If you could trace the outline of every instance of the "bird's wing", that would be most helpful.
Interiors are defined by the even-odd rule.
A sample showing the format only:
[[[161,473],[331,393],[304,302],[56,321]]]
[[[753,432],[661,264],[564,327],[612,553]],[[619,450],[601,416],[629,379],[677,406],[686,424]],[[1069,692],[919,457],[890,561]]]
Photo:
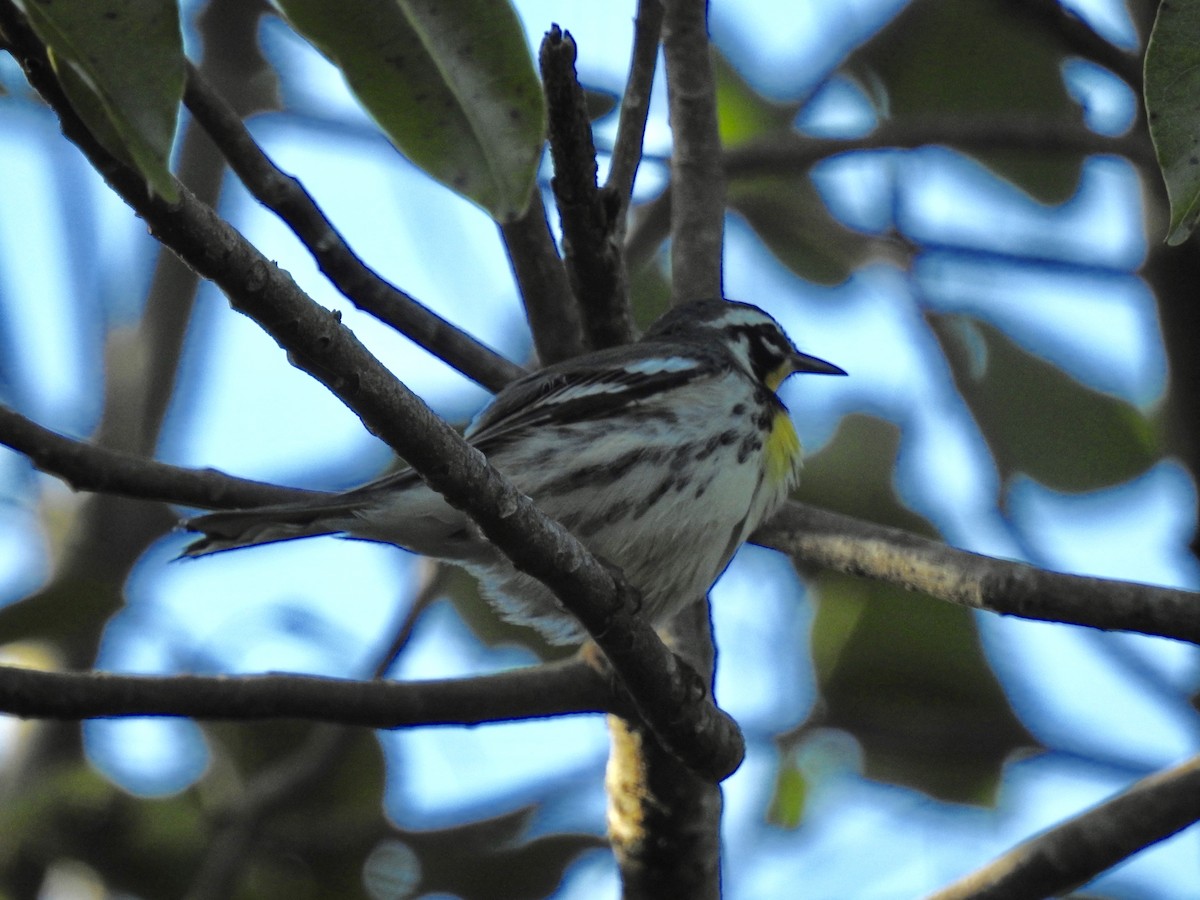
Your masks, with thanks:
[[[687,353],[681,353],[678,344],[662,345],[662,353],[655,353],[656,344],[641,343],[588,355],[578,360],[569,360],[531,374],[509,385],[480,414],[465,435],[472,444],[487,454],[519,432],[551,422],[565,424],[603,417],[622,407],[658,393],[724,372],[721,366],[715,366],[706,348],[699,346]]]

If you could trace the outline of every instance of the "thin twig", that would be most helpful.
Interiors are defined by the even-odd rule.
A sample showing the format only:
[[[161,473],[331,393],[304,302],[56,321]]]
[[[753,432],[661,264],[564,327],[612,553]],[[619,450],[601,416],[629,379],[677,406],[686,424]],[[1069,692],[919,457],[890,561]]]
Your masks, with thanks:
[[[186,900],[215,900],[233,895],[239,874],[244,870],[261,834],[263,823],[278,811],[308,794],[305,788],[327,776],[347,754],[359,734],[349,726],[327,724],[309,730],[302,744],[263,770],[253,774],[245,788],[238,793],[218,832],[210,839]],[[382,679],[408,643],[422,614],[440,593],[439,565],[430,561],[421,576],[417,593],[401,617],[389,646],[381,653],[373,669],[373,680]]]
[[[1122,630],[1200,643],[1200,595],[1193,592],[1047,571],[1024,564],[971,553],[892,528],[792,502],[756,531],[751,540],[824,568],[883,581],[963,606],[1031,619],[1058,622],[1109,630]]]
[[[540,363],[545,365],[576,356],[585,351],[579,314],[564,266],[556,251],[549,228],[541,192],[535,189],[526,212],[519,218],[500,225],[500,231],[521,295],[534,340],[534,344]]]
[[[564,257],[573,294],[578,301],[587,347],[597,349],[627,343],[634,337],[629,311],[628,290],[618,234],[623,205],[618,195],[597,187],[596,153],[583,90],[578,81],[575,67],[576,46],[572,37],[555,26],[543,38],[539,58],[547,99],[550,147],[555,169],[552,185],[562,225]]]
[[[620,199],[622,205],[618,217],[618,236],[623,238],[625,230],[625,217],[643,150],[644,133],[648,114],[657,59],[664,10],[662,0],[639,0],[635,23],[634,38],[629,73],[621,102],[617,133],[613,148],[606,187]]]
[[[259,147],[231,106],[227,104],[189,63],[184,101],[219,148],[252,195],[278,215],[305,245],[327,277],[355,306],[388,324],[487,389],[497,392],[504,384],[523,374],[523,370],[383,279],[356,255],[300,182],[277,167]]]
[[[1032,900],[1065,894],[1151,844],[1161,841],[1200,820],[1200,757],[1194,757],[1183,764],[1141,780],[1117,796],[1021,844],[965,878],[931,895],[929,900]]]

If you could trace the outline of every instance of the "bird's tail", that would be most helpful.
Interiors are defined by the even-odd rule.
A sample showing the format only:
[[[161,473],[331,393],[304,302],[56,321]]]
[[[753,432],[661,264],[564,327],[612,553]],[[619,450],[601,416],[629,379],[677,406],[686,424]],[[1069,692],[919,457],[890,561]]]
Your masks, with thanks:
[[[343,495],[336,495],[327,500],[321,499],[300,503],[276,505],[250,509],[215,512],[195,517],[182,524],[186,530],[203,534],[182,551],[181,557],[197,557],[232,549],[310,536],[345,533],[352,528],[356,520],[355,512],[359,504]]]

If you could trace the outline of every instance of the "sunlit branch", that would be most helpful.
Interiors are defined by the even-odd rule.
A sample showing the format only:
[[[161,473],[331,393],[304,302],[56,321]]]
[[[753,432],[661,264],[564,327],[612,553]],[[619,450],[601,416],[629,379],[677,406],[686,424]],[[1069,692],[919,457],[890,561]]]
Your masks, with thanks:
[[[1141,780],[1121,794],[1025,842],[952,885],[933,894],[928,900],[1027,900],[1064,895],[1147,846],[1167,838],[1200,820],[1200,757],[1194,757],[1183,764]]]
[[[792,502],[751,536],[754,542],[785,552],[808,564],[886,582],[967,607],[1026,618],[1174,638],[1200,644],[1200,593],[1104,579],[1064,574],[963,551],[902,531]]]

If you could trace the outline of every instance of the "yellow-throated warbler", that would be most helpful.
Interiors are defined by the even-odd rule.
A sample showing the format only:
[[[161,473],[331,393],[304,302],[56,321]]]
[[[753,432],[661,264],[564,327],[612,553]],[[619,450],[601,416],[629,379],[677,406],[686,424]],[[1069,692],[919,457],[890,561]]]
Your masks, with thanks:
[[[596,554],[619,567],[642,594],[642,609],[652,622],[662,622],[707,591],[751,532],[777,509],[796,481],[802,456],[798,436],[776,391],[791,373],[845,374],[839,367],[799,352],[774,320],[754,305],[705,299],[682,305],[666,313],[635,344],[590,353],[545,368],[507,385],[479,415],[464,436],[544,512],[561,523]],[[555,643],[576,643],[586,635],[545,586],[518,571],[484,538],[466,515],[450,506],[408,469],[347,492],[297,504],[208,514],[188,521],[187,528],[205,534],[183,551],[188,556],[307,536],[333,534],[395,544],[421,554],[459,564],[474,573],[508,619],[534,626]]]

